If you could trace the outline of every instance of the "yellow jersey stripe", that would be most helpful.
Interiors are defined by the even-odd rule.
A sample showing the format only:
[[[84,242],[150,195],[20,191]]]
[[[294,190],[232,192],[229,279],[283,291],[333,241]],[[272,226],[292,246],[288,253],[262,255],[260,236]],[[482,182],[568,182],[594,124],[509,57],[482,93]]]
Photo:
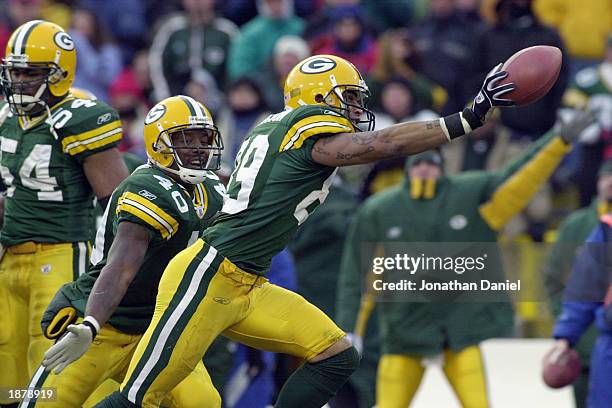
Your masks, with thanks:
[[[291,148],[299,148],[307,138],[313,135],[323,133],[333,133],[352,132],[353,128],[350,122],[345,118],[340,116],[326,115],[314,115],[301,120],[294,124],[287,132],[280,146],[279,151],[289,150]],[[311,129],[313,130],[305,134],[303,132]]]
[[[65,137],[62,141],[62,148],[66,151],[68,146],[76,142],[85,142],[89,139],[99,136],[121,127],[121,120],[117,120],[103,126],[78,134]]]
[[[174,218],[161,208],[152,202],[141,196],[137,194],[128,191],[121,196],[130,199],[137,202],[146,207],[162,218],[175,229],[178,229],[178,222]]]
[[[165,239],[170,237],[178,231],[179,225],[177,221],[163,210],[153,203],[138,195],[130,192],[125,192],[118,201],[116,212],[126,211],[132,214],[146,222],[161,233],[162,237]]]
[[[75,142],[67,146],[66,153],[71,155],[75,155],[82,152],[86,150],[94,150],[103,146],[119,141],[122,137],[122,128],[118,128],[110,131],[101,135],[94,137],[90,139],[85,142]]]

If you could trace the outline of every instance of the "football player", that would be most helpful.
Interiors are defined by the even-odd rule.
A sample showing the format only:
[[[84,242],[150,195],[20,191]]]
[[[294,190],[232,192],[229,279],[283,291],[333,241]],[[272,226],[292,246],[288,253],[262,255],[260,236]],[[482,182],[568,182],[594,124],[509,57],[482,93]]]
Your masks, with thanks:
[[[513,84],[502,85],[497,82],[506,76],[499,65],[490,72],[471,108],[438,120],[400,124],[373,132],[374,116],[366,107],[365,100],[369,94],[368,87],[355,67],[344,59],[330,55],[316,55],[301,62],[289,73],[285,85],[285,111],[270,116],[253,129],[242,145],[228,187],[229,196],[218,219],[195,244],[181,252],[169,263],[161,279],[153,320],[136,349],[120,390],[96,406],[103,407],[158,407],[164,395],[171,390],[196,367],[213,339],[220,334],[254,348],[298,356],[306,361],[285,383],[276,402],[276,408],[319,408],[330,399],[358,366],[359,356],[344,332],[324,313],[297,294],[269,283],[265,277],[272,256],[284,248],[298,227],[325,198],[338,167],[365,163],[427,150],[463,135],[482,125],[486,114],[492,107],[513,105],[512,101],[504,98],[504,94],[514,88]],[[94,291],[88,301],[93,304],[104,302],[104,294]],[[86,318],[98,320],[105,317],[90,306]]]
[[[23,388],[41,360],[46,349],[53,344],[41,333],[40,320],[44,310],[60,286],[85,272],[94,193],[100,203],[106,203],[113,189],[129,174],[116,148],[122,136],[121,124],[116,111],[102,102],[75,98],[69,91],[75,75],[76,51],[72,38],[59,25],[36,19],[19,26],[10,37],[0,69],[0,83],[6,99],[0,105],[0,173],[7,190],[0,199],[0,208],[4,208],[1,240],[3,255],[0,265],[0,385],[11,388]],[[0,400],[0,404],[12,402]]]
[[[152,108],[145,119],[144,136],[149,163],[138,168],[113,192],[97,233],[89,270],[75,281],[62,287],[45,312],[42,325],[46,336],[53,339],[63,336],[45,355],[43,364],[33,376],[29,387],[53,387],[57,389],[56,401],[25,399],[21,406],[80,407],[96,387],[109,378],[121,382],[138,341],[146,329],[153,314],[159,280],[166,265],[173,256],[194,242],[224,204],[225,188],[212,171],[219,168],[222,146],[220,136],[210,114],[202,104],[187,96],[174,96],[160,102]],[[195,407],[219,406],[220,400],[203,365],[199,363],[191,374],[174,389],[166,406]],[[92,292],[96,294],[96,302],[86,303]],[[77,315],[82,319],[79,324],[69,325]]]

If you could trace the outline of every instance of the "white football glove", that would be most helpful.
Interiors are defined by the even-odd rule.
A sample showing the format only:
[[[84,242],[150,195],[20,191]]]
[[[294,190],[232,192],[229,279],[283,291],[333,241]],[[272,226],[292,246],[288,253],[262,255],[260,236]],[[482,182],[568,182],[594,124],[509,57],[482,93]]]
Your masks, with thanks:
[[[82,323],[75,325],[69,325],[67,328],[67,334],[65,335],[45,353],[42,364],[48,372],[55,368],[55,374],[59,374],[63,369],[71,363],[79,359],[90,347],[97,333],[100,329],[99,323],[91,316],[87,316]]]

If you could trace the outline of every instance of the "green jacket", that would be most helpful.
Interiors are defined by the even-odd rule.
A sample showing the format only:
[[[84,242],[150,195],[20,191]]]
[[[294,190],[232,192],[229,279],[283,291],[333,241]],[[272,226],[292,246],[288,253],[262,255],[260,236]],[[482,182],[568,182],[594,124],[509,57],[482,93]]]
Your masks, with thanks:
[[[255,75],[257,71],[263,69],[272,56],[275,43],[281,37],[287,35],[301,35],[305,27],[305,22],[301,18],[294,16],[281,20],[276,20],[265,17],[258,16],[241,27],[240,34],[233,42],[230,48],[228,64],[228,72],[230,80],[236,79],[244,75]]]
[[[549,175],[566,152],[552,145],[560,143],[552,132],[538,140],[524,155],[500,170],[491,172],[477,171],[442,177],[437,184],[435,196],[429,200],[416,200],[411,198],[408,183],[382,192],[368,199],[360,209],[349,231],[342,259],[337,301],[337,321],[344,330],[355,331],[362,285],[358,261],[361,256],[361,242],[496,242],[498,228],[510,214],[504,206],[512,201],[504,190],[509,184],[514,188],[527,184],[534,174],[525,170],[541,169],[541,163],[546,163],[545,170],[538,173]],[[383,302],[377,305],[383,354],[435,355],[447,347],[456,351],[490,338],[511,335],[513,321],[513,312],[510,303],[429,303]],[[518,202],[523,204],[538,189],[534,186]],[[518,205],[512,211],[521,210]],[[505,214],[501,219],[496,215]]]
[[[583,244],[587,237],[597,225],[599,221],[598,204],[595,198],[592,204],[588,207],[577,210],[571,213],[560,225],[555,243],[549,255],[544,274],[545,288],[548,296],[551,313],[556,317],[561,313],[561,301],[566,281],[569,276],[579,246]],[[597,336],[597,330],[593,324],[583,336],[575,347],[582,357],[583,364],[590,365],[590,354]]]

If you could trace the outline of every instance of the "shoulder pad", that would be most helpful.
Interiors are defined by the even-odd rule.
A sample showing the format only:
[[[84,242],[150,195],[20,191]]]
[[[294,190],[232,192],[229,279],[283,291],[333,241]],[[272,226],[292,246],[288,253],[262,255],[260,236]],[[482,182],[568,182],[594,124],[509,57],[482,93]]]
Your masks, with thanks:
[[[302,106],[291,111],[282,121],[287,127],[287,131],[279,147],[279,151],[283,151],[300,148],[304,142],[310,137],[317,135],[341,133],[354,132],[355,129],[352,123],[345,117],[339,113],[325,106],[310,105],[308,106]]]
[[[111,147],[117,144],[122,136],[121,122],[117,112],[107,104],[99,100],[94,101],[82,99],[75,99],[71,98],[53,111],[51,121],[61,141],[64,152],[73,156],[83,153],[91,153]]]

